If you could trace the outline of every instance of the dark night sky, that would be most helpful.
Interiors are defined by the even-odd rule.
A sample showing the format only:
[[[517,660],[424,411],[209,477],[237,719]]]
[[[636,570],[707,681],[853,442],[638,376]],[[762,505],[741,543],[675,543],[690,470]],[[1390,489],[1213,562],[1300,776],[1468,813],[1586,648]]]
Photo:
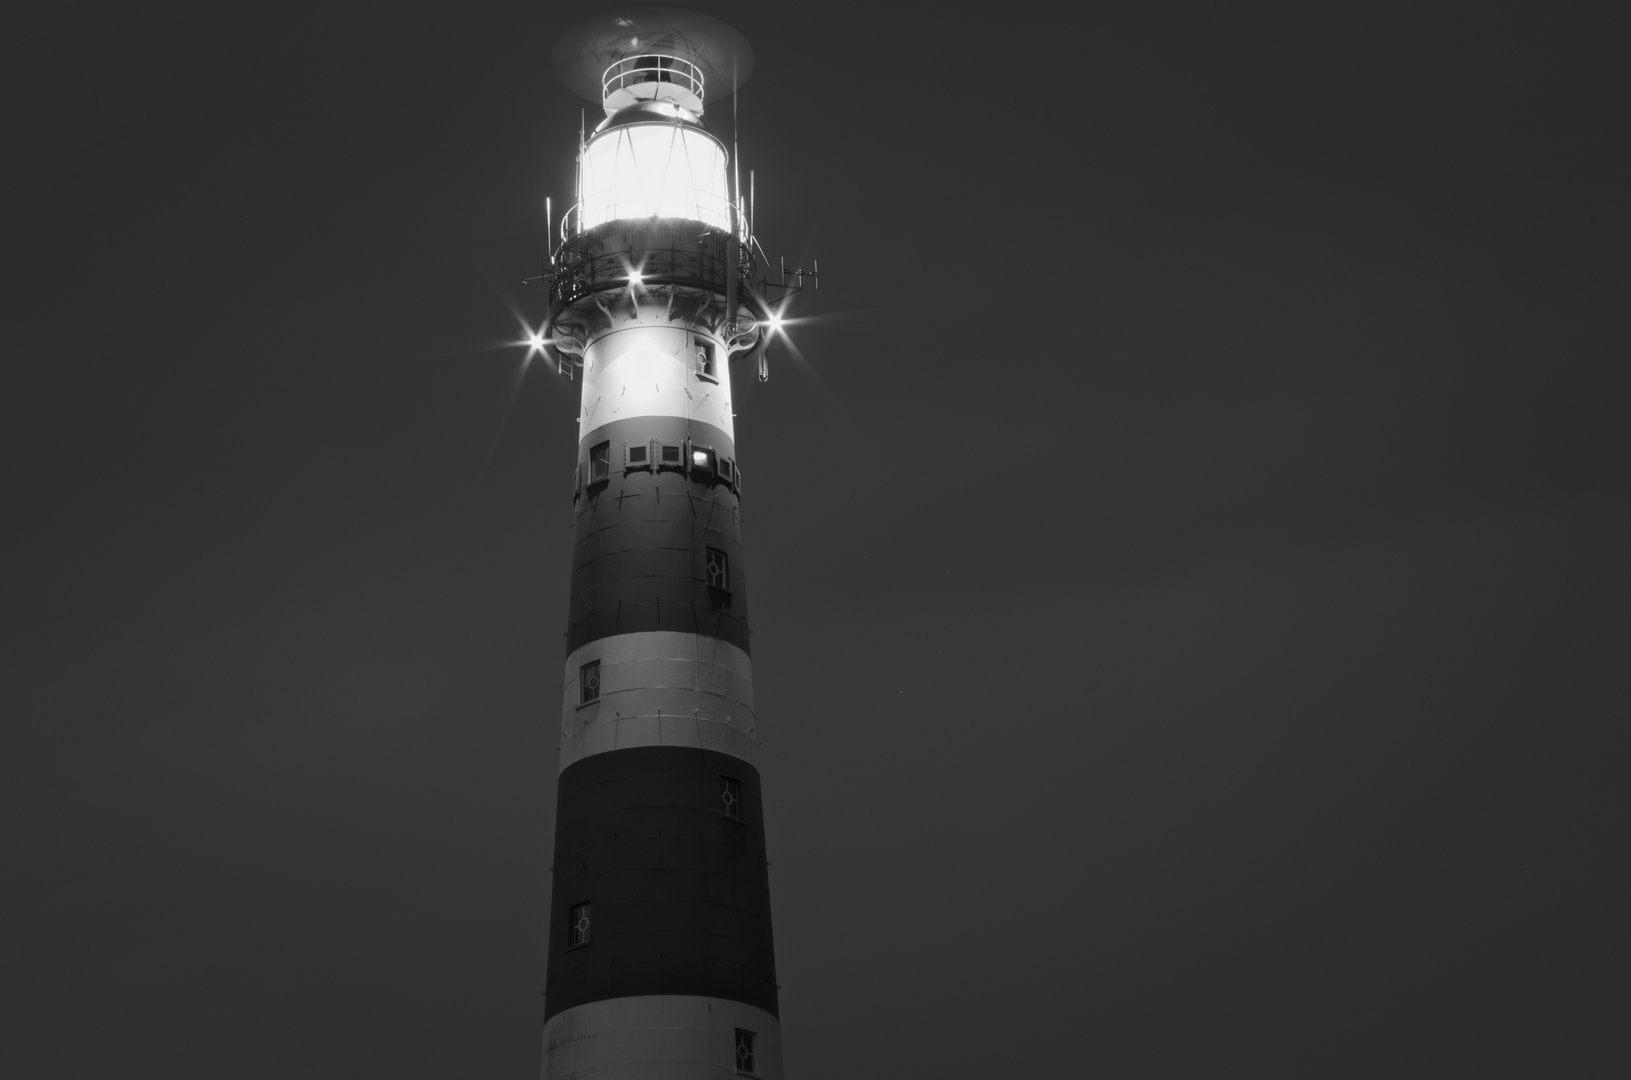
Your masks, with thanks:
[[[742,163],[758,171],[758,229],[772,257],[820,258],[825,278],[764,386],[739,370],[739,436],[784,1032],[790,1077],[1624,1077],[1627,756],[1606,734],[1627,717],[1625,427],[1628,292],[1623,30],[1604,6],[1142,5],[954,10],[783,3],[707,6],[754,42],[759,64],[741,99]],[[11,26],[5,386],[9,538],[3,775],[7,845],[2,1072],[9,1077],[533,1077],[538,1070],[577,390],[505,345],[542,316],[543,194],[568,203],[579,108],[547,62],[558,35],[603,4],[156,5],[56,6]]]

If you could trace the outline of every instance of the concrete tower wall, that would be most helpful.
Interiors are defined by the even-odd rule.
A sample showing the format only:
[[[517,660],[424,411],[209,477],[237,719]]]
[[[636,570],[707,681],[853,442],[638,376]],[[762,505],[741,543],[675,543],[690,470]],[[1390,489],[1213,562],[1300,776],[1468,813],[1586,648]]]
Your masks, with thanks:
[[[741,475],[736,463],[728,365],[721,342],[687,309],[661,292],[637,289],[609,302],[584,351],[573,569],[569,609],[546,1011],[544,1076],[549,1080],[718,1077],[736,1072],[743,1031],[751,1035],[751,1074],[780,1080],[781,1054],[740,523]]]

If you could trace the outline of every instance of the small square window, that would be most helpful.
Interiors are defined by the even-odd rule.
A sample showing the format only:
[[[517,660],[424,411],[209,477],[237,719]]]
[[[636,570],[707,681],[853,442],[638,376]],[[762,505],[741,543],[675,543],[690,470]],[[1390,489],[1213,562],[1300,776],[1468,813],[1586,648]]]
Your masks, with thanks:
[[[567,947],[570,948],[588,943],[590,939],[591,907],[589,901],[571,906],[569,910],[568,937]]]
[[[720,458],[718,462],[718,472],[721,478],[729,483],[733,478],[734,465],[732,459]]]
[[[647,466],[650,462],[650,448],[648,444],[628,445],[626,452],[626,465],[631,468]]]
[[[681,447],[674,445],[662,445],[660,463],[664,465],[672,465],[677,466],[682,463]]]
[[[585,664],[580,667],[580,705],[598,700],[600,693],[600,661],[596,660]]]
[[[714,471],[715,453],[711,449],[693,446],[690,453],[690,463],[693,470],[710,473]]]
[[[602,442],[591,448],[589,456],[589,483],[594,483],[607,480],[609,475],[609,442]]]
[[[721,776],[720,781],[720,794],[722,805],[722,813],[725,818],[738,821],[744,820],[742,813],[742,788],[741,781],[734,778]]]
[[[715,548],[706,548],[706,564],[707,582],[710,587],[728,591],[730,587],[728,556],[725,552]]]
[[[755,1075],[755,1055],[754,1051],[755,1033],[744,1029],[735,1029],[735,1036],[736,1046],[735,1051],[737,1072]]]

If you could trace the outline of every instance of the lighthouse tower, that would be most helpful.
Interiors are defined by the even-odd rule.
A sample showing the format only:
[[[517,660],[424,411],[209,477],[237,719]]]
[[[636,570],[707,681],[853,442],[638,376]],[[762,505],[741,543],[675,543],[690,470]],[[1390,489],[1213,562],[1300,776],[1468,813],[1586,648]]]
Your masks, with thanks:
[[[576,28],[555,51],[556,69],[570,86],[604,106],[605,120],[579,138],[577,202],[564,218],[549,267],[550,307],[543,333],[551,359],[581,385],[574,505],[574,543],[559,740],[559,793],[552,876],[543,1066],[544,1079],[782,1077],[777,1000],[740,508],[742,484],[732,413],[732,361],[754,356],[771,313],[752,283],[752,244],[728,146],[703,121],[705,107],[730,94],[751,70],[752,53],[739,34],[712,18],[668,8],[607,13]]]

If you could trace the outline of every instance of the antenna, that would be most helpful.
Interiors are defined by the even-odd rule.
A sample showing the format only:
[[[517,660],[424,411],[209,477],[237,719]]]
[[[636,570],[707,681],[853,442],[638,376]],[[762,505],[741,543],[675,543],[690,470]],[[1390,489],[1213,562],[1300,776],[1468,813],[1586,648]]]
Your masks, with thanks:
[[[750,193],[748,206],[749,212],[749,233],[750,237],[755,236],[753,225],[754,217],[755,195],[755,178],[754,171],[750,169]]]
[[[553,265],[555,256],[554,254],[555,246],[553,242],[552,217],[552,202],[550,197],[546,195],[546,235],[551,265]]]
[[[738,218],[740,217],[740,195],[738,121],[740,91],[736,79],[736,63],[733,56],[732,71],[733,102],[732,133],[733,138],[732,149],[733,184],[738,206]],[[741,223],[739,219],[736,226],[736,232],[741,232]]]

